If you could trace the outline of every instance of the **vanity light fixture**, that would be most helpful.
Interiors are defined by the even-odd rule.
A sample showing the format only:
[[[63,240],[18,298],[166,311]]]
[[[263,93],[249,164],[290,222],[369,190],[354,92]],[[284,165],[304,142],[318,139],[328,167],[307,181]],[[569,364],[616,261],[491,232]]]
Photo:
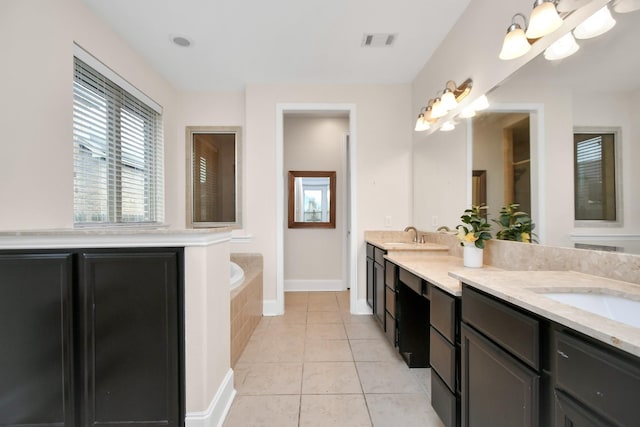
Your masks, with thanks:
[[[457,88],[455,82],[450,80],[447,83],[441,98],[441,103],[444,108],[448,111],[450,111],[457,107],[458,103],[455,96],[454,92]]]
[[[613,3],[613,10],[617,13],[627,13],[635,11],[640,9],[640,0],[618,0]]]
[[[459,115],[460,118],[470,118],[475,116],[476,115],[476,111],[471,107],[467,107],[463,109]]]
[[[525,34],[528,39],[537,39],[547,35],[558,29],[562,25],[563,21],[560,17],[556,8],[554,1],[550,0],[536,0],[534,3],[534,8],[529,19],[529,24],[525,33]]]
[[[499,58],[503,60],[508,60],[517,58],[527,53],[532,48],[526,36],[522,26],[516,22],[516,17],[521,17],[524,22],[524,26],[526,29],[527,23],[526,17],[520,13],[516,13],[512,18],[511,25],[508,27],[506,36],[505,36]]]
[[[569,32],[563,36],[555,42],[544,51],[544,55],[545,59],[552,61],[562,59],[572,55],[579,50],[579,46],[576,41],[571,32]]]
[[[481,96],[472,103],[471,106],[475,111],[479,111],[487,109],[490,105],[488,101],[488,98],[484,94]]]
[[[606,4],[605,6],[585,20],[574,29],[573,34],[578,39],[589,39],[603,34],[611,29],[616,23],[615,19],[612,16]]]
[[[426,110],[426,108],[423,108],[416,121],[415,127],[414,130],[417,131],[425,131],[429,129],[430,128],[430,124],[425,119],[424,113]]]
[[[447,114],[447,110],[443,104],[440,97],[437,97],[432,105],[431,116],[433,119],[437,119],[443,117]]]
[[[582,7],[590,2],[592,0],[558,0],[556,4],[556,9],[560,12],[564,13],[573,11]]]

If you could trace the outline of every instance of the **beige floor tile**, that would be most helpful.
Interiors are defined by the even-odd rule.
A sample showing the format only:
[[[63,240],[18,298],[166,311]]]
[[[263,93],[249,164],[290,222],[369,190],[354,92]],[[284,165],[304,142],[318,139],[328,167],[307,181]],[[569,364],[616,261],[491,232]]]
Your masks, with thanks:
[[[367,394],[366,399],[373,424],[374,427],[444,427],[439,418],[430,405],[428,398],[423,394]]]
[[[374,323],[375,321],[372,315],[354,315],[349,312],[349,310],[342,310],[342,308],[340,312],[343,321],[345,324],[350,323]]]
[[[358,375],[353,362],[304,362],[303,373],[302,394],[357,394],[362,393],[362,388],[358,379]]]
[[[307,313],[304,311],[285,311],[284,315],[277,316],[273,316],[270,322],[270,326],[277,324],[287,323],[292,324],[306,324]]]
[[[298,427],[300,395],[282,395],[280,396],[236,396],[225,421],[224,427]]]
[[[350,340],[354,361],[369,361],[392,362],[397,362],[402,360],[397,350],[392,347],[391,346],[388,341],[379,339],[369,340],[364,339],[360,340]]]
[[[324,323],[342,323],[342,319],[338,311],[312,311],[307,314],[307,324]]]
[[[275,322],[270,324],[268,329],[260,336],[264,339],[272,340],[276,340],[282,338],[286,339],[293,338],[300,338],[306,336],[306,324],[301,323],[281,322]]]
[[[359,339],[385,339],[384,333],[380,326],[375,322],[371,322],[367,323],[361,322],[363,323],[345,323],[345,327],[347,335],[350,340]]]
[[[308,324],[306,330],[306,335],[307,339],[347,339],[347,336],[345,332],[345,328],[343,324],[321,323],[316,324]]]
[[[300,427],[371,427],[371,423],[365,400],[363,395],[303,395],[301,399],[300,416]]]
[[[260,348],[262,341],[261,339],[252,337],[247,344],[244,349],[237,362],[237,364],[252,363],[259,362],[261,358],[261,350]]]
[[[329,301],[331,300],[325,301],[309,301],[308,306],[308,312],[319,311],[334,311],[339,312],[339,306],[336,299]]]
[[[356,362],[357,369],[364,393],[394,393],[421,394],[425,395],[422,388],[418,384],[416,380],[410,373],[404,362]]]
[[[416,380],[419,385],[427,395],[431,396],[431,377],[432,373],[430,368],[412,368],[408,370],[413,376]]]
[[[293,394],[300,394],[301,390],[302,370],[302,363],[260,363],[256,364],[236,365],[234,372],[234,384],[239,395],[264,395]]]
[[[286,312],[297,311],[302,311],[306,312],[308,309],[308,303],[306,302],[294,302],[288,303],[290,302],[285,302],[285,314]]]
[[[309,292],[309,302],[317,302],[336,301],[337,303],[337,292],[329,291],[319,291],[315,292]]]
[[[304,353],[305,339],[300,337],[282,337],[271,339],[267,337],[261,343],[257,362],[264,362],[268,363],[277,362],[303,362]]]
[[[308,292],[285,292],[285,304],[288,303],[304,303],[308,302],[309,294]]]
[[[353,361],[353,358],[348,340],[307,340],[305,344],[304,362],[315,361],[324,361],[328,362],[335,361]]]

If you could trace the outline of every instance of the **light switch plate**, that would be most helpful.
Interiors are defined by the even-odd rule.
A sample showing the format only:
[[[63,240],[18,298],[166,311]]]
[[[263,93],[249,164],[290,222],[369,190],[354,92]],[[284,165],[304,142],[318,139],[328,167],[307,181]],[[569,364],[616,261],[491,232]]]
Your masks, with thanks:
[[[385,216],[385,218],[384,223],[385,227],[391,227],[392,217],[390,216]]]

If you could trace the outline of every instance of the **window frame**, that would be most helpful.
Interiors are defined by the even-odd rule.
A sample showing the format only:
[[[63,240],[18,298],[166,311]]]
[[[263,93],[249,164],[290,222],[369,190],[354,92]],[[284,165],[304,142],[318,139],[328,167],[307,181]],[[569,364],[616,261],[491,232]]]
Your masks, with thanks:
[[[623,208],[623,175],[622,170],[623,166],[622,143],[622,130],[620,127],[602,126],[590,126],[588,127],[574,127],[573,132],[574,137],[572,141],[573,145],[573,156],[574,176],[573,180],[574,210],[573,216],[574,220],[574,226],[582,228],[599,228],[620,227],[624,227]],[[576,176],[577,154],[575,140],[575,134],[591,134],[595,135],[608,134],[612,134],[614,151],[613,158],[614,163],[615,191],[615,204],[616,220],[605,220],[601,219],[593,220],[580,220],[576,219],[575,201],[576,197]]]
[[[163,225],[164,213],[164,152],[162,107],[79,46],[74,44],[73,65],[73,148],[74,192],[73,222],[75,228],[131,226],[141,227],[148,226],[157,227]],[[76,129],[88,126],[88,119],[81,115],[91,111],[76,98],[78,85],[85,91],[79,95],[97,96],[97,99],[104,102],[105,150],[104,154],[105,176],[87,176],[89,180],[95,179],[95,188],[92,182],[81,185],[85,189],[98,188],[106,194],[98,198],[98,203],[107,204],[104,211],[80,211],[79,199],[75,199],[79,188],[75,176],[80,175],[88,168],[82,158],[82,150],[91,149],[81,142],[81,131]],[[132,188],[136,190],[132,201],[133,205],[142,205],[142,219],[126,220],[124,213],[126,203],[123,191],[125,179],[124,174],[134,179]],[[78,67],[108,82],[98,90],[89,88],[91,79],[83,84],[77,77]],[[92,220],[91,216],[96,213],[104,219]],[[134,152],[138,145],[142,145],[142,151]],[[129,161],[127,161],[126,149],[129,149]],[[136,120],[140,122],[140,127],[135,127]],[[78,108],[79,116],[75,115]],[[78,219],[84,214],[83,220]]]

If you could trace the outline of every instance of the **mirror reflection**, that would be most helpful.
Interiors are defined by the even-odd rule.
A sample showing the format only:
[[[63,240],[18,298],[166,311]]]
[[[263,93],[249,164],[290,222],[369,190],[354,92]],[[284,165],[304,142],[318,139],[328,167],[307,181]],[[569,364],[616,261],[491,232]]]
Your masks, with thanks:
[[[335,228],[335,204],[332,200],[335,196],[335,172],[309,171],[289,171],[288,224],[289,228]]]
[[[241,129],[237,127],[187,127],[188,162],[187,175],[187,192],[188,196],[187,215],[187,225],[192,228],[200,228],[226,226],[240,227],[240,192],[239,157],[241,141]]]

